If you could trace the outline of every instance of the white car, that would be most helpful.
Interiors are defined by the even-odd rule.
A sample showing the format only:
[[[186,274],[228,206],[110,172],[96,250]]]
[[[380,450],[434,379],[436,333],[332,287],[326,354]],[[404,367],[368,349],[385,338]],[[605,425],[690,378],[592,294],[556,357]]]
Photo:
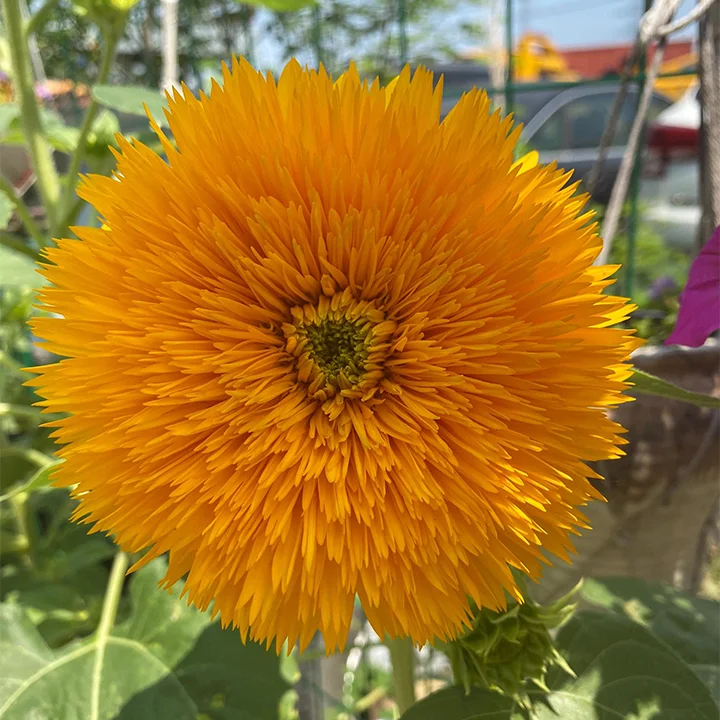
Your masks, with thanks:
[[[648,130],[647,154],[645,160],[640,196],[643,207],[643,218],[664,240],[668,246],[690,253],[694,252],[701,211],[699,192],[699,136],[701,115],[698,84],[689,90],[683,98],[659,114]]]

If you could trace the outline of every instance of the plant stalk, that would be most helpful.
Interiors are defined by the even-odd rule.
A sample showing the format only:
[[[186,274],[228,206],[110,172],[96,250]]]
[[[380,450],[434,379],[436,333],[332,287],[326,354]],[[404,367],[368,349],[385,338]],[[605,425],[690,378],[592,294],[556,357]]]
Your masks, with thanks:
[[[8,247],[15,252],[25,255],[34,261],[38,261],[39,253],[33,249],[29,247],[19,235],[15,235],[0,230],[0,246]]]
[[[32,217],[30,210],[26,204],[17,193],[11,183],[4,177],[0,175],[0,191],[6,195],[14,206],[20,219],[29,235],[32,237],[40,248],[44,245],[44,236],[39,226]]]
[[[45,0],[44,4],[39,9],[29,20],[26,27],[26,32],[28,36],[38,32],[42,29],[51,16],[54,9],[59,4],[59,0]]]
[[[29,57],[28,38],[25,28],[19,0],[2,0],[3,17],[10,49],[11,68],[15,91],[19,100],[21,125],[28,147],[37,181],[38,186],[50,227],[54,224],[60,192],[60,185],[52,154],[52,150],[44,135],[37,101],[35,96],[34,83]]]
[[[387,639],[386,644],[390,652],[395,692],[395,697],[401,717],[415,702],[414,663],[414,649],[411,639],[407,637]]]
[[[67,175],[67,180],[62,202],[59,222],[53,226],[53,236],[60,237],[64,235],[73,219],[72,214],[76,207],[75,202],[75,195],[80,167],[87,151],[88,138],[100,106],[91,94],[90,103],[84,116],[75,150],[72,156]],[[95,84],[104,84],[108,77],[114,60],[119,37],[117,32],[106,32],[100,68]]]
[[[101,684],[102,671],[107,643],[115,621],[129,560],[128,554],[118,551],[114,559],[103,603],[101,616],[95,639],[97,646],[94,663],[91,687],[90,708],[90,720],[98,720],[100,716]]]

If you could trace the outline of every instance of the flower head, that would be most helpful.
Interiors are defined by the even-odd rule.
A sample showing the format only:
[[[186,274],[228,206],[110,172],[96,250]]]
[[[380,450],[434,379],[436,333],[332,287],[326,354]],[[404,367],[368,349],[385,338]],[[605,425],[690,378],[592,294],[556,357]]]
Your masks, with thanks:
[[[224,71],[224,83],[196,100],[187,89],[171,98],[168,118],[177,149],[153,125],[167,151],[167,163],[139,142],[121,141],[116,178],[89,177],[80,193],[99,210],[107,229],[77,229],[82,242],[64,240],[47,252],[45,306],[63,317],[35,320],[35,330],[64,361],[43,368],[33,382],[49,411],[69,413],[55,431],[65,461],[56,472],[57,485],[77,485],[78,517],[111,534],[130,552],[150,547],[146,559],[169,551],[168,586],[185,574],[189,599],[259,639],[307,643],[319,629],[330,649],[345,642],[356,593],[377,632],[410,635],[417,643],[458,634],[469,621],[470,602],[498,610],[506,606],[505,590],[520,600],[510,567],[537,578],[543,549],[567,559],[570,534],[587,522],[578,508],[596,496],[586,462],[617,457],[620,430],[605,411],[623,400],[634,338],[611,326],[629,313],[625,301],[602,293],[614,268],[591,266],[602,244],[562,171],[512,161],[519,130],[491,109],[485,93],[470,91],[440,124],[441,90],[428,71],[403,72],[388,90],[361,81],[354,67],[337,81],[291,62],[276,83],[242,62]]]
[[[697,347],[702,346],[710,335],[720,328],[720,225],[713,233],[692,264],[687,284],[680,297],[680,309],[674,331],[665,343]]]

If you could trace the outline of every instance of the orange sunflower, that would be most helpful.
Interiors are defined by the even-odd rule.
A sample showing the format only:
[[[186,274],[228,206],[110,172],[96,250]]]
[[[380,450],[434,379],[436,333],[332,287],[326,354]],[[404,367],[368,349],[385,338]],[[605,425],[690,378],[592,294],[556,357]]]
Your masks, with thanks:
[[[566,559],[570,534],[588,525],[578,508],[597,496],[586,462],[618,457],[621,430],[605,413],[622,400],[631,368],[625,361],[638,342],[614,325],[631,310],[624,300],[602,293],[614,268],[591,266],[602,244],[566,173],[512,160],[519,130],[494,112],[485,93],[470,91],[440,123],[442,81],[434,90],[431,72],[406,70],[387,88],[361,81],[354,66],[338,80],[290,62],[276,83],[241,61],[224,71],[224,83],[196,100],[186,88],[169,99],[168,119],[177,148],[152,124],[166,151],[168,163],[141,143],[122,140],[115,178],[89,176],[79,192],[102,215],[106,229],[78,228],[81,242],[65,239],[47,253],[43,306],[61,317],[34,320],[34,330],[63,361],[43,367],[33,382],[48,412],[69,414],[54,430],[65,462],[57,470],[56,485],[76,485],[77,518],[113,535],[127,552],[151,548],[142,561],[169,552],[168,586],[185,574],[188,599],[258,640],[307,644],[319,629],[329,650],[345,643],[356,594],[378,634],[410,635],[417,644],[458,634],[468,619],[469,602],[500,610],[507,592],[521,600],[510,567],[538,578],[543,549]]]

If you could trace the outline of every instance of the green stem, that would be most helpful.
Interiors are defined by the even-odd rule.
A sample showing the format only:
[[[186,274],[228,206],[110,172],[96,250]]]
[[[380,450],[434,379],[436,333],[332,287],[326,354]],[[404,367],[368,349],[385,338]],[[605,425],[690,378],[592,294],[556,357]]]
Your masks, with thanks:
[[[90,720],[97,720],[100,716],[101,683],[105,652],[110,634],[113,628],[123,587],[125,577],[129,561],[128,555],[123,552],[118,552],[114,559],[104,599],[100,622],[95,637],[96,647],[91,685],[90,710]]]
[[[31,536],[29,529],[27,504],[28,496],[27,492],[21,492],[9,498],[13,514],[15,519],[18,536],[17,550],[22,552],[25,565],[30,568],[34,567]]]
[[[52,226],[55,219],[60,192],[60,186],[57,172],[53,161],[52,150],[44,135],[34,88],[34,81],[29,59],[30,55],[19,0],[2,0],[3,15],[10,49],[11,69],[16,93],[19,100],[21,125],[31,158],[39,190],[50,226]]]
[[[399,638],[387,639],[386,644],[390,652],[396,700],[401,717],[415,702],[414,661],[414,648],[410,638]]]
[[[9,233],[1,232],[0,230],[0,245],[7,247],[14,251],[25,255],[34,261],[38,261],[38,252],[31,248],[18,236],[16,237]]]
[[[31,17],[26,26],[26,32],[28,36],[41,30],[49,18],[52,12],[58,4],[60,0],[46,0],[37,12]]]
[[[26,448],[15,445],[8,445],[10,446],[0,448],[2,455],[7,455],[20,457],[34,464],[39,467],[43,467],[55,462],[53,458],[33,448]],[[1,354],[0,356],[0,361],[4,360]]]
[[[10,200],[15,207],[16,211],[25,228],[38,245],[38,247],[43,247],[44,241],[44,236],[39,226],[32,217],[31,213],[27,205],[17,193],[11,183],[4,177],[0,175],[0,192],[3,192]]]
[[[78,141],[70,163],[65,190],[61,207],[61,218],[59,223],[53,226],[53,236],[60,237],[65,234],[72,219],[72,215],[76,208],[75,201],[75,193],[81,164],[87,150],[88,139],[91,129],[99,108],[99,103],[91,96],[90,103],[86,111],[80,130]],[[114,59],[118,41],[121,33],[106,32],[100,69],[95,84],[99,85],[105,83],[110,72]]]

